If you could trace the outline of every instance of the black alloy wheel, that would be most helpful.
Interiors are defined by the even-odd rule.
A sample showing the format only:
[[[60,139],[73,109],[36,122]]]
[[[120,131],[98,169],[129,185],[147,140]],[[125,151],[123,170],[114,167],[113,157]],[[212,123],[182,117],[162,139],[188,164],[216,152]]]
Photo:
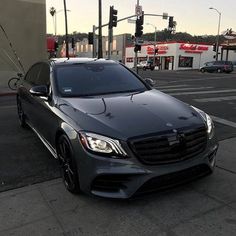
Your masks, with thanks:
[[[62,173],[63,182],[67,190],[71,192],[72,193],[79,193],[80,191],[79,181],[78,177],[76,164],[73,155],[73,151],[69,140],[67,136],[65,135],[61,135],[58,140],[57,147],[57,152]]]
[[[25,119],[25,115],[23,110],[21,101],[18,95],[17,97],[17,110],[19,123],[22,128],[26,128],[27,126]]]

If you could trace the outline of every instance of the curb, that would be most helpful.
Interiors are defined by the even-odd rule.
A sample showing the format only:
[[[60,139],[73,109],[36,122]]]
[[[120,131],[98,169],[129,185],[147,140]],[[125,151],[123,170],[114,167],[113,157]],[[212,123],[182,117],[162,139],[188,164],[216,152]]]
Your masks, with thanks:
[[[4,93],[0,93],[0,97],[7,96],[13,96],[17,94],[17,92],[2,92]]]

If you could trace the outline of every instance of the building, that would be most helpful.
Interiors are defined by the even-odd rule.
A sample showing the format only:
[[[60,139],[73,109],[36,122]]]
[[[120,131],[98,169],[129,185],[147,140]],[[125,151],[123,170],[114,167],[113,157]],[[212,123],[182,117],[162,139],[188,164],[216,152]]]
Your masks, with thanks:
[[[20,67],[16,57],[13,52],[9,44],[11,42],[13,48],[16,52],[26,70],[36,61],[46,58],[47,54],[46,53],[46,0],[1,0],[0,17],[0,23],[2,27],[0,30],[0,71],[20,71]],[[4,30],[9,39],[9,40],[5,37]]]
[[[214,57],[215,53],[213,50],[213,46],[208,44],[197,44],[181,42],[166,42],[162,43],[158,43],[155,45],[150,44],[142,45],[141,50],[138,54],[137,62],[144,61],[154,61],[154,64],[161,70],[178,70],[195,69],[199,69],[205,62],[215,60]],[[134,47],[126,47],[126,60],[125,64],[131,68],[134,66]]]
[[[111,45],[111,52],[110,57],[113,61],[114,60],[125,62],[126,54],[125,56],[126,51],[126,47],[131,43],[131,34],[122,34],[120,35],[113,36],[113,39]],[[93,57],[93,45],[89,45],[88,43],[88,39],[84,39],[81,41],[76,43],[76,52],[78,56],[79,57]],[[103,48],[103,58],[108,58],[108,36],[103,36],[102,46]],[[95,49],[96,53],[95,53],[94,57],[97,57],[97,55],[98,41],[96,41]]]

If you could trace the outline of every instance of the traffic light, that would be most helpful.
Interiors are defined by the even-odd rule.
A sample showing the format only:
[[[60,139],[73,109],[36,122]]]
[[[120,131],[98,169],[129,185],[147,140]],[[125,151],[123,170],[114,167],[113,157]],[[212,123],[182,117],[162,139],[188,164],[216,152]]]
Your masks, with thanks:
[[[109,29],[113,29],[112,28],[117,26],[117,15],[118,11],[114,9],[114,6],[110,6],[110,12],[109,25]]]
[[[216,43],[214,43],[213,46],[213,51],[217,52],[216,51]]]
[[[94,41],[93,36],[93,32],[89,32],[88,35],[88,42],[89,44],[93,44],[93,39]]]
[[[55,41],[54,44],[54,51],[56,52],[58,49],[59,45],[57,41]]]
[[[73,36],[71,39],[71,46],[74,50],[75,46],[75,40]]]
[[[169,30],[170,28],[174,28],[174,22],[173,18],[175,17],[170,16],[169,18],[169,22],[168,26]]]
[[[141,45],[137,45],[137,43],[134,48],[134,52],[142,51],[141,50]]]
[[[143,33],[143,29],[144,17],[144,12],[142,12],[142,16],[139,17],[136,21],[136,28],[135,37],[141,37]]]

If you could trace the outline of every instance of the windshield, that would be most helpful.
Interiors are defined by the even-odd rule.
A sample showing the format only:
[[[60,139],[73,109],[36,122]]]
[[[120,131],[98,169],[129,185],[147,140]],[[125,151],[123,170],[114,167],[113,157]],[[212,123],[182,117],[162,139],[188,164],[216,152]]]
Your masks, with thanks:
[[[120,64],[96,63],[83,63],[85,64],[66,65],[58,66],[56,70],[56,76],[57,86],[59,91],[62,96],[67,96],[71,97],[78,96],[89,96],[107,94],[117,93],[134,92],[145,91],[147,89],[143,82],[137,78],[134,74]]]

